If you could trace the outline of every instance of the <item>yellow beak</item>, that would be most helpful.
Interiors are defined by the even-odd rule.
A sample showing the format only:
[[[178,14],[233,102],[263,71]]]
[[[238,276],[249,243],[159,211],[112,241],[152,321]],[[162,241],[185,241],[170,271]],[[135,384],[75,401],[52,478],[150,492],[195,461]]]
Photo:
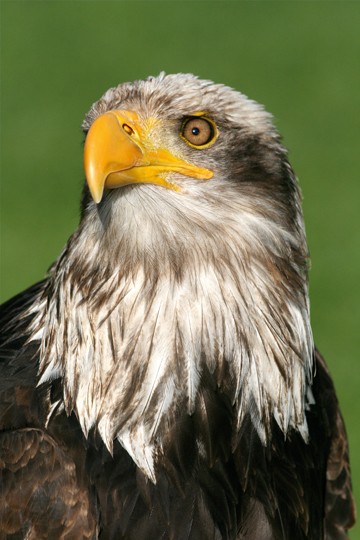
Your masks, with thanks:
[[[207,169],[201,168],[180,159],[164,148],[155,148],[148,137],[141,121],[137,114],[131,111],[115,110],[106,113],[97,118],[92,125],[86,137],[84,153],[84,165],[87,182],[94,201],[98,204],[102,199],[104,188],[115,188],[135,183],[151,183],[177,191],[181,191],[180,187],[166,179],[167,173],[175,172],[198,179],[209,179],[213,176],[213,172]]]

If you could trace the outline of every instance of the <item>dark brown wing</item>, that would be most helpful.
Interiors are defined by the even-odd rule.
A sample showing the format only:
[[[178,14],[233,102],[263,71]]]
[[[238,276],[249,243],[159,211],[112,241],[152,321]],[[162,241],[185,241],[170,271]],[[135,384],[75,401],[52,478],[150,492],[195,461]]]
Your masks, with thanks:
[[[324,415],[327,420],[331,439],[329,454],[327,462],[326,479],[325,512],[325,539],[330,540],[340,540],[348,538],[346,531],[354,525],[356,514],[355,505],[352,493],[349,459],[349,452],[347,436],[332,380],[323,357],[316,350],[317,376],[321,385],[321,403],[324,410]]]
[[[95,538],[92,514],[89,510],[89,499],[87,491],[80,487],[74,463],[71,458],[52,438],[39,429],[27,428],[13,431],[6,431],[0,434],[0,515],[1,531],[4,537],[16,534],[18,538],[36,539],[61,538]]]
[[[79,474],[81,470],[69,448],[65,435],[56,439],[48,432],[45,426],[52,390],[50,385],[37,386],[38,353],[39,343],[35,341],[28,342],[27,327],[32,315],[25,315],[29,306],[36,302],[44,284],[40,283],[1,306],[0,319],[1,334],[0,339],[0,538],[27,539],[59,538],[78,539],[95,537],[96,527],[93,512],[89,511],[91,505],[88,486]],[[71,429],[71,421],[67,419],[68,429]]]

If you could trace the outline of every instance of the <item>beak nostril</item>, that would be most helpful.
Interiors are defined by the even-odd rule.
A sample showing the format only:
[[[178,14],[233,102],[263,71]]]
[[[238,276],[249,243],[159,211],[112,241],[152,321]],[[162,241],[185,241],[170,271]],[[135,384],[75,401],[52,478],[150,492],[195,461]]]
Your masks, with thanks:
[[[134,132],[134,131],[128,124],[124,123],[123,125],[122,123],[122,127],[124,130],[128,135],[132,135]]]

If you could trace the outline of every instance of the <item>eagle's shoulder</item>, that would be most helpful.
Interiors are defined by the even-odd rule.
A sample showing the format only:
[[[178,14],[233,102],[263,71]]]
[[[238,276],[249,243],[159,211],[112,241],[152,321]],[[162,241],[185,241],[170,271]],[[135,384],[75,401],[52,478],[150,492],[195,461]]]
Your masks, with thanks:
[[[0,481],[1,485],[0,504],[0,527],[5,539],[15,534],[25,538],[94,538],[95,524],[89,493],[88,485],[82,485],[79,476],[79,464],[75,465],[74,458],[66,446],[60,444],[43,429],[30,427],[0,432]]]
[[[316,368],[317,372],[314,381],[315,396],[322,416],[322,423],[327,427],[329,442],[328,456],[326,467],[325,510],[325,530],[328,538],[339,540],[347,538],[346,531],[354,525],[356,517],[356,510],[352,490],[349,457],[349,446],[345,427],[332,379],[325,361],[321,354],[316,349]]]
[[[43,406],[44,394],[42,390],[37,388],[37,376],[39,360],[39,340],[32,340],[30,327],[33,320],[36,316],[36,304],[45,284],[45,280],[38,283],[4,303],[0,308],[0,429],[3,430],[27,427],[32,422],[39,427],[44,420],[43,415]]]
[[[74,418],[69,418],[64,414],[55,414],[48,428],[48,421],[55,409],[59,409],[58,381],[38,385],[39,352],[40,340],[32,336],[31,328],[34,321],[39,315],[39,308],[47,280],[38,283],[4,303],[0,312],[0,457],[0,529],[5,538],[59,538],[63,535],[73,538],[93,538],[96,528],[89,488],[83,480],[87,476],[81,473],[81,464],[85,462],[85,446],[77,443],[82,436],[80,427]]]

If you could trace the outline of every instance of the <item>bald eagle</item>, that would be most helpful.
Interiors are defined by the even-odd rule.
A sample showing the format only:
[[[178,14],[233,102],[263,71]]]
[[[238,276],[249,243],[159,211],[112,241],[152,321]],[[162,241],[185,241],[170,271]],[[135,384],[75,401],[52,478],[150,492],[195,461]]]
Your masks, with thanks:
[[[322,356],[314,347],[309,318],[308,283],[308,256],[298,184],[270,116],[259,104],[225,86],[184,74],[162,75],[111,88],[92,106],[83,123],[85,135],[84,162],[87,183],[83,192],[80,224],[44,280],[5,303],[1,310],[0,409],[0,538],[53,539],[244,539],[258,540],[343,539],[354,521],[347,439],[333,384]]]

